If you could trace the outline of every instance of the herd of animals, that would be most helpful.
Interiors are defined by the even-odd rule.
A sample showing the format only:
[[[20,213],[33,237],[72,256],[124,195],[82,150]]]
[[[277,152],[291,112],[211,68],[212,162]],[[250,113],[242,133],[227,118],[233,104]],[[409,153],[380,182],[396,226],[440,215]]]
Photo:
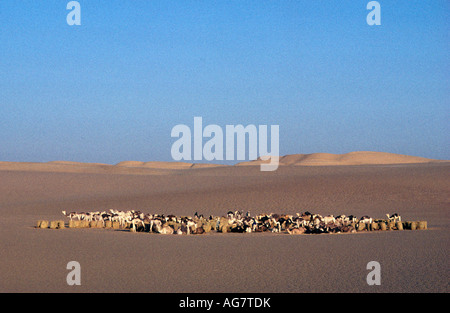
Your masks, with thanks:
[[[71,212],[61,211],[71,221],[84,221],[100,223],[104,227],[114,224],[134,232],[146,232],[164,234],[202,234],[210,231],[243,233],[262,232],[297,234],[344,233],[354,232],[366,229],[371,229],[372,225],[382,222],[402,223],[399,214],[387,215],[387,219],[381,220],[376,220],[368,216],[364,216],[359,219],[352,215],[348,216],[343,215],[335,216],[331,215],[323,216],[306,212],[302,214],[297,213],[293,215],[283,214],[262,214],[252,217],[249,212],[245,213],[238,211],[229,211],[226,216],[216,217],[212,216],[206,217],[197,213],[192,216],[184,216],[180,217],[173,215],[147,214],[136,210],[121,211],[112,209],[107,212]]]

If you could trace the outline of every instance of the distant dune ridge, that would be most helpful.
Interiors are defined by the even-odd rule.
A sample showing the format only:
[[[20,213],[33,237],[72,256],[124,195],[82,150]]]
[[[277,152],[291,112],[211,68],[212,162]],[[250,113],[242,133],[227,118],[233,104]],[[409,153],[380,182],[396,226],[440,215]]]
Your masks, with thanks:
[[[167,162],[153,161],[149,162],[131,161],[124,161],[117,164],[115,165],[118,166],[127,167],[148,168],[154,168],[175,169],[184,169],[192,167],[193,164],[189,163],[181,162]]]
[[[230,165],[203,163],[172,162],[156,161],[145,162],[139,161],[124,161],[113,165],[98,163],[85,163],[66,161],[53,161],[45,163],[21,162],[0,162],[0,170],[21,171],[44,171],[67,172],[109,173],[152,174],[163,174],[171,172],[171,170],[178,170],[219,167],[230,167]],[[357,165],[378,165],[426,163],[446,162],[445,161],[405,155],[382,152],[375,152],[363,151],[361,152],[352,152],[344,154],[316,153],[308,154],[298,154],[288,155],[280,157],[279,162],[279,166],[334,166]],[[253,166],[269,162],[258,159],[259,160],[238,163],[233,166]]]
[[[132,161],[124,161],[114,165],[124,167],[143,168],[166,169],[183,169],[196,168],[215,167],[226,166],[219,164],[207,164],[197,163],[175,162],[153,161],[148,162]]]
[[[307,154],[298,154],[288,155],[280,157],[279,161],[279,165],[315,166],[344,165],[359,165],[382,164],[403,164],[422,163],[441,162],[437,160],[420,157],[382,152],[359,151],[361,152],[352,152],[344,154],[317,153]],[[259,165],[267,162],[259,159],[255,161],[237,163],[237,165]]]

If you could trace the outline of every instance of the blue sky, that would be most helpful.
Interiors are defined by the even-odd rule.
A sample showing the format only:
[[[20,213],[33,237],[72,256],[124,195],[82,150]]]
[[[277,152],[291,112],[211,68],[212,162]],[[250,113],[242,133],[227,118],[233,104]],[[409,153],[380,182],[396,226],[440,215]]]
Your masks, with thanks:
[[[280,125],[280,154],[326,152],[381,151],[450,160],[450,85],[449,81],[450,5],[447,0],[419,1],[411,0],[381,1],[381,26],[367,26],[367,0],[249,1],[166,1],[121,0],[103,1],[81,0],[81,27],[66,24],[66,0],[1,0],[0,9],[0,161],[42,161],[63,160],[114,164],[124,160],[171,161],[170,149],[176,139],[170,137],[171,129],[179,123],[193,127],[193,116],[202,116],[204,124]]]

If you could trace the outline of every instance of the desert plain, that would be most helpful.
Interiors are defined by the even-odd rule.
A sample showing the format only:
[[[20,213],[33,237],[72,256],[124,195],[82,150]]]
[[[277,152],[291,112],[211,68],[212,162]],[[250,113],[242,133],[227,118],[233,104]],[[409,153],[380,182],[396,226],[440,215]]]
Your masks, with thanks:
[[[228,166],[183,163],[126,161],[115,165],[56,161],[47,163],[0,162],[0,292],[221,292],[276,292],[449,292],[450,200],[450,162],[380,152],[357,152],[341,155],[325,154],[291,155],[280,158],[280,167],[274,172],[261,172],[257,161]],[[350,234],[293,235],[269,233],[232,234],[212,233],[201,235],[165,235],[101,229],[68,229],[56,230],[35,228],[37,220],[59,220],[65,218],[60,211],[106,211],[110,209],[127,210],[134,209],[142,212],[191,216],[196,212],[206,215],[224,215],[230,210],[250,211],[252,215],[270,212],[292,214],[308,211],[323,214],[369,215],[374,218],[384,218],[386,214],[399,213],[404,220],[428,222],[428,230],[378,231]],[[369,261],[378,261],[381,267],[381,286],[369,286],[365,280],[369,271],[365,268]],[[81,286],[69,286],[65,280],[69,271],[66,267],[71,260],[81,264]]]

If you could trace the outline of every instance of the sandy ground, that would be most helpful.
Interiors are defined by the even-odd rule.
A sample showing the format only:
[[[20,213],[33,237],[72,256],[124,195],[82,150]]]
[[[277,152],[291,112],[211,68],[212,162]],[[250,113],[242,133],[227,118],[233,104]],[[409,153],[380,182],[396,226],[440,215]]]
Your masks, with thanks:
[[[281,166],[276,172],[260,172],[258,166],[192,167],[179,170],[117,166],[94,164],[88,165],[56,163],[36,164],[0,163],[0,292],[379,292],[450,292],[449,244],[450,210],[450,162],[414,164],[327,166]],[[33,228],[38,219],[56,220],[64,218],[60,211],[105,210],[110,209],[134,209],[146,212],[182,215],[192,215],[196,211],[204,214],[223,215],[229,210],[249,210],[253,214],[265,212],[290,213],[309,211],[325,214],[356,214],[382,218],[387,213],[398,213],[406,220],[428,220],[429,230],[323,235],[245,234],[226,234],[214,233],[196,236],[169,236],[109,230],[87,229],[42,230]],[[66,285],[67,263],[74,260],[81,264],[81,286]],[[378,261],[381,266],[381,286],[367,286],[368,261]]]

